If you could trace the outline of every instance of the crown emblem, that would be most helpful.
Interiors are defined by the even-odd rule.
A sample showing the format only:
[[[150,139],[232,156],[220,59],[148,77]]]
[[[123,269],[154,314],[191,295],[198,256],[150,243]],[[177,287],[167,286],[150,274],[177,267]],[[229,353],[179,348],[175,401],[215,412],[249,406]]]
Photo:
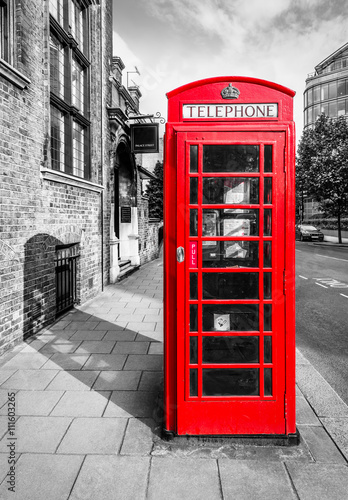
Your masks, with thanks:
[[[231,83],[227,87],[222,90],[221,93],[222,98],[227,99],[236,99],[239,97],[240,93],[240,91],[235,87],[233,87]]]

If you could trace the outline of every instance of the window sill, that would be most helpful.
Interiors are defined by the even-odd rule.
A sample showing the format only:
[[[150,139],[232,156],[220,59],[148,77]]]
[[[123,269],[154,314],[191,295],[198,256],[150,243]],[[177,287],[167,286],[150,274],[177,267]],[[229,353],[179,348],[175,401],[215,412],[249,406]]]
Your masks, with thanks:
[[[31,82],[28,78],[21,73],[12,66],[2,59],[0,57],[0,75],[8,80],[22,90],[28,87]]]
[[[103,186],[86,180],[81,178],[74,177],[59,171],[57,171],[50,169],[41,169],[41,174],[43,179],[68,185],[88,190],[100,193],[104,188]]]

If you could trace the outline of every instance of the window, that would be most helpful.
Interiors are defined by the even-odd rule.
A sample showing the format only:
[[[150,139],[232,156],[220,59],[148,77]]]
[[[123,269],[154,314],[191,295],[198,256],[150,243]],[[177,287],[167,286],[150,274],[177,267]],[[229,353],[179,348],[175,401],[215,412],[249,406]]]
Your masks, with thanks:
[[[331,82],[327,85],[329,85],[329,99],[336,98],[337,96],[337,82],[335,81],[333,82]]]
[[[313,97],[315,103],[316,102],[320,101],[320,86],[316,86],[315,88],[314,86],[314,93]]]
[[[327,100],[328,98],[328,84],[322,84],[321,87],[321,100]]]
[[[72,64],[72,102],[73,106],[80,110],[81,113],[84,113],[84,109],[85,83],[86,71],[79,63],[76,59],[73,59]]]
[[[346,114],[346,101],[347,100],[343,99],[339,101],[338,102],[338,107],[337,112],[338,116],[342,116]]]
[[[62,24],[63,4],[63,0],[50,0],[49,2],[49,6],[50,14],[61,24]]]
[[[341,80],[339,81],[338,82],[337,92],[339,98],[340,97],[346,95],[347,95],[346,86],[346,80]]]
[[[90,124],[88,117],[88,77],[90,64],[88,58],[88,13],[83,2],[76,0],[50,0],[50,84],[51,106],[51,168],[79,177],[90,179],[88,139]]]
[[[75,121],[73,123],[73,175],[81,177],[85,177],[85,161],[84,163],[85,153],[84,149],[85,143],[85,128]]]
[[[7,62],[12,65],[14,56],[14,0],[0,0],[0,57]]]
[[[64,171],[65,159],[65,119],[64,114],[55,107],[51,106],[51,165],[54,170]]]
[[[51,34],[50,39],[50,86],[51,92],[53,92],[58,96],[64,99],[64,50],[63,46],[55,36]]]

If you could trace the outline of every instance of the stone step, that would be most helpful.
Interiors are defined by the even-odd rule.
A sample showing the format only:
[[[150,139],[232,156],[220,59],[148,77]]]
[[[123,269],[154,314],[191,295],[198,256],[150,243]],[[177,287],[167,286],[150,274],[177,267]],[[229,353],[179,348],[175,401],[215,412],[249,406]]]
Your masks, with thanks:
[[[131,261],[129,260],[119,260],[118,263],[121,270],[122,270],[127,267],[131,265]]]
[[[138,265],[131,266],[130,261],[125,261],[128,262],[121,267],[121,263],[119,261],[120,272],[118,276],[117,275],[117,280],[120,281],[127,277],[134,272],[140,268],[140,266]]]

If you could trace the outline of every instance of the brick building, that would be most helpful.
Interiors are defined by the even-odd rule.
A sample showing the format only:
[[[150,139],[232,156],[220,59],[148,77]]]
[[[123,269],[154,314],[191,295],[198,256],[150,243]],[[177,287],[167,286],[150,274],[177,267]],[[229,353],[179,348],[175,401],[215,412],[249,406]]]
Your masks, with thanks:
[[[131,268],[156,256],[157,232],[153,233],[153,249],[141,254],[138,227],[146,225],[146,202],[140,192],[140,172],[130,151],[129,129],[126,118],[116,131],[108,109],[138,109],[140,93],[138,88],[126,90],[115,76],[117,58],[112,59],[112,2],[104,0],[0,0],[1,35],[0,46],[0,200],[0,353],[19,340],[28,337],[49,323],[75,303],[82,303],[101,292],[106,283],[117,280],[120,275],[120,260]],[[120,198],[119,190],[131,197],[132,228],[124,233],[114,201]],[[141,225],[138,219],[139,209],[141,213]]]

